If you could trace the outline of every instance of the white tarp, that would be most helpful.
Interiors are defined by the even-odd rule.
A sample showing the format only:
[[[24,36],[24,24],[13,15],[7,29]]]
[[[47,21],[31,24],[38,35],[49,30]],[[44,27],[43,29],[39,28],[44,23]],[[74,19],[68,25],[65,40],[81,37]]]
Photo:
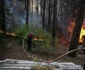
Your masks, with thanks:
[[[80,65],[75,65],[74,63],[70,62],[54,62],[50,63],[42,62],[37,62],[31,61],[21,60],[9,59],[5,59],[7,60],[0,61],[0,70],[30,70],[30,69],[32,66],[43,65],[49,66],[53,68],[55,70],[83,70],[83,67]]]

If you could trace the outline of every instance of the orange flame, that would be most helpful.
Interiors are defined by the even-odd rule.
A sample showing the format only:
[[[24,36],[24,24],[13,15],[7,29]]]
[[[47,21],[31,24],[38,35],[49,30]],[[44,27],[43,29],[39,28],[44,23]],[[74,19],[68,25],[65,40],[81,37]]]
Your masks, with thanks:
[[[76,23],[71,20],[69,23],[69,26],[67,28],[69,34],[70,32],[70,36],[68,33],[69,37],[68,35],[69,38],[72,34],[75,24]],[[81,29],[81,30],[79,38],[79,43],[82,43],[82,36],[85,35],[85,18]],[[76,11],[77,11],[77,10],[76,9]]]
[[[16,34],[12,33],[6,32],[7,35],[16,36]]]
[[[39,40],[37,38],[33,38],[33,40]]]
[[[33,40],[39,41],[43,41],[43,39],[39,38],[33,38]]]
[[[8,32],[6,32],[7,35],[16,36],[16,34]],[[0,29],[0,33],[3,33],[2,29],[1,31]]]
[[[85,30],[83,26],[81,29],[79,40],[79,42],[82,42],[82,36],[85,35]]]
[[[0,30],[0,33],[2,33],[2,30]]]

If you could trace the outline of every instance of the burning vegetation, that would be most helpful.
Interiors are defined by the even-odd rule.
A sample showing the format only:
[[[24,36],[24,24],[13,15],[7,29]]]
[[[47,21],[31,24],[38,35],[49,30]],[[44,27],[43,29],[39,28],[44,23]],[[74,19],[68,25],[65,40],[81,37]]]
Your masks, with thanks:
[[[79,38],[79,42],[82,42],[82,38],[85,34],[85,24],[84,24],[81,29],[80,37]]]
[[[6,32],[6,35],[15,36],[17,35],[15,34],[12,32],[13,33],[8,32]],[[1,29],[0,31],[1,35],[3,32]]]
[[[34,36],[33,40],[38,41],[43,41],[43,39],[35,37]]]
[[[75,25],[75,20],[71,19],[67,28],[68,32],[68,39],[71,40],[72,33]],[[80,34],[79,39],[79,43],[82,43],[82,36],[84,36],[85,34],[85,23],[83,23]]]

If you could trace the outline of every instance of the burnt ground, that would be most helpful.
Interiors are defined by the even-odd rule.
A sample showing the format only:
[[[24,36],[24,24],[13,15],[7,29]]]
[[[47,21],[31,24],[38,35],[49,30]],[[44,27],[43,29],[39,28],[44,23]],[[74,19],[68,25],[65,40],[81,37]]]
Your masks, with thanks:
[[[14,38],[6,38],[5,41],[6,41],[6,45],[8,49],[7,55],[6,58],[16,59],[25,60],[32,60],[39,59],[37,60],[44,61],[49,61],[49,62],[55,59],[56,58],[57,58],[68,51],[68,47],[66,47],[60,44],[56,44],[59,46],[56,50],[56,54],[48,54],[44,53],[32,52],[28,52],[27,50],[28,54],[28,55],[24,52],[22,47],[20,42],[20,44],[18,44],[16,39],[15,41]],[[85,55],[81,54],[82,55],[77,55],[77,57],[75,58],[71,58],[73,57],[66,56],[56,61],[61,62],[73,62],[77,64],[83,65],[85,62],[84,63],[85,59]],[[35,59],[33,59],[33,55],[34,56],[37,56],[37,58],[35,57]],[[28,57],[29,56],[31,57]]]

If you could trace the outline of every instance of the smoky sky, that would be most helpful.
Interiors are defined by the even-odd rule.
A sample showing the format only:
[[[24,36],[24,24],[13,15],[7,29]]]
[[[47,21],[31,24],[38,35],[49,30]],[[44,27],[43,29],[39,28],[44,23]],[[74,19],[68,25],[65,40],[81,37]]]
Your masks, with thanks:
[[[10,20],[7,20],[6,21],[7,28],[9,28],[13,27],[13,25],[19,24],[17,25],[25,24],[26,19],[26,15],[25,4],[24,0],[6,0],[6,8],[9,9],[9,13],[10,11],[12,15],[11,16],[8,14],[6,14],[8,19]],[[33,8],[33,10],[36,10],[32,12],[30,5],[29,8],[29,20],[28,18],[29,22],[28,24],[31,25],[41,27],[41,17],[37,11],[36,8]],[[34,3],[35,7],[37,3]],[[34,1],[37,2],[37,1],[38,0]],[[30,1],[31,1],[32,0],[30,0]],[[11,18],[12,19],[10,19],[10,18]]]

